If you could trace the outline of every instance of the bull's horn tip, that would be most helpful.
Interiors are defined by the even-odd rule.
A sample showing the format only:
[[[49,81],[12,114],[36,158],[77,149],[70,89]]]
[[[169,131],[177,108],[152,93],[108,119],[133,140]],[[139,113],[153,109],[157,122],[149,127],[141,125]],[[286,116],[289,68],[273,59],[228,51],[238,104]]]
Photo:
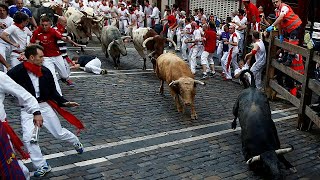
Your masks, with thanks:
[[[247,160],[246,164],[250,164],[253,158],[249,158],[251,159]]]

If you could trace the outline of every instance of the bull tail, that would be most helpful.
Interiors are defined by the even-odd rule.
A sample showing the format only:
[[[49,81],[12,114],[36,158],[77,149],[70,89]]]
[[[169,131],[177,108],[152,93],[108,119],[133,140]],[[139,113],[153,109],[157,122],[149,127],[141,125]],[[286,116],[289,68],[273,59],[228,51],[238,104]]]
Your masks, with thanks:
[[[252,87],[256,88],[254,87],[256,87],[255,82],[254,76],[252,72],[248,69],[247,69],[243,71],[242,71],[240,75],[240,79],[243,84],[245,88]],[[246,75],[244,74],[249,73],[251,77],[251,85],[248,78],[246,78]]]

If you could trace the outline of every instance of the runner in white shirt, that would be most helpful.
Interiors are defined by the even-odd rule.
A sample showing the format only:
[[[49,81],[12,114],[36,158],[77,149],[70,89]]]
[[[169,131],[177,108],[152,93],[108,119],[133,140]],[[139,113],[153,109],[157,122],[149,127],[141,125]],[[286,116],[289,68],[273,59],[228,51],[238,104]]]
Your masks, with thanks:
[[[191,26],[193,30],[193,34],[192,38],[194,42],[195,41],[191,46],[191,49],[190,66],[191,71],[194,75],[196,72],[196,67],[197,63],[196,60],[197,55],[200,49],[201,44],[200,42],[202,38],[201,37],[201,33],[199,29],[199,27],[196,22],[192,22],[191,25]]]
[[[99,15],[106,16],[107,16],[107,15],[109,12],[109,7],[106,0],[102,0],[101,3],[101,5],[100,3],[97,10]]]
[[[182,56],[183,60],[187,61],[188,59],[187,48],[188,50],[189,53],[190,51],[190,49],[191,45],[187,43],[185,43],[185,40],[190,39],[192,38],[192,34],[191,31],[192,33],[191,23],[190,25],[191,20],[188,16],[186,19],[185,17],[185,26],[181,33],[182,35],[182,40],[181,38],[182,46],[181,45]]]
[[[236,26],[236,32],[239,37],[239,42],[238,44],[240,57],[242,55],[244,48],[245,29],[246,29],[247,18],[244,16],[245,12],[243,9],[239,9],[238,15],[235,16],[233,20],[233,24],[234,22]]]
[[[130,14],[129,19],[130,17],[130,22],[128,26],[128,31],[127,35],[132,36],[132,31],[138,28],[137,23],[137,17],[135,13],[134,14],[135,10],[134,12],[134,7],[130,6],[132,7],[129,7],[129,12]]]
[[[258,37],[260,37],[260,33],[257,31],[253,31],[252,38],[254,47],[251,52],[246,55],[245,58],[248,62],[249,65],[250,63],[251,58],[254,54],[256,62],[255,62],[249,70],[253,72],[255,79],[255,81],[257,89],[262,90],[261,75],[264,67],[266,63],[266,52],[265,47],[263,41]]]
[[[111,20],[110,18],[109,22],[110,24],[108,25],[116,25],[118,21],[118,16],[119,14],[118,9],[115,5],[114,7],[113,0],[110,0],[109,3],[109,12]]]
[[[9,16],[8,15],[8,7],[5,5],[1,4],[0,7],[0,35],[6,28],[10,27],[13,23],[13,19]],[[5,73],[8,70],[6,69],[10,67],[10,64],[5,61],[9,60],[11,51],[11,45],[7,43],[1,39],[0,40],[0,54],[4,59],[5,64],[3,69]]]
[[[144,27],[145,14],[144,14],[142,10],[142,6],[140,4],[139,6],[137,6],[136,13],[138,20],[137,18],[138,23],[137,21],[138,24],[138,27]]]
[[[8,43],[12,45],[12,52],[10,57],[11,61],[11,67],[13,67],[19,64],[21,62],[17,59],[19,58],[21,53],[24,51],[25,47],[29,44],[30,38],[32,36],[32,32],[25,26],[27,26],[29,22],[29,18],[26,14],[21,12],[17,12],[14,16],[13,21],[14,19],[14,24],[13,24],[2,32],[0,38],[1,36],[1,39]]]
[[[156,3],[154,3],[153,6],[152,14],[150,16],[153,22],[152,26],[153,25],[154,26],[155,24],[159,24],[160,22],[160,13],[159,8],[158,8]]]
[[[122,35],[123,34],[127,34],[128,30],[129,18],[129,14],[128,10],[125,7],[125,3],[122,3],[120,6],[119,10],[118,8],[119,18],[119,29]]]
[[[152,13],[152,9],[153,9],[151,5],[149,4],[149,0],[145,0],[145,2],[144,13],[147,21],[146,26],[147,27],[152,27],[152,21],[151,17],[150,17]]]
[[[224,44],[228,44],[229,48],[229,49],[228,53],[224,53],[222,58],[221,61],[223,72],[225,75],[224,80],[232,80],[231,71],[230,65],[232,64],[234,70],[238,68],[237,57],[238,51],[239,53],[238,44],[239,40],[236,33],[235,32],[235,27],[234,25],[230,25],[229,27],[230,37],[228,41],[224,42]]]

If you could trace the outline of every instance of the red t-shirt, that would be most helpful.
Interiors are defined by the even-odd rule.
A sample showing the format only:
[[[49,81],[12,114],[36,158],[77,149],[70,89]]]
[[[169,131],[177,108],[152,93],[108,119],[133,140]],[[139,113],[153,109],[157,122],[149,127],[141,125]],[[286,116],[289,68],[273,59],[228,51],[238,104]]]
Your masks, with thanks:
[[[168,19],[168,23],[169,27],[170,27],[176,23],[176,19],[174,15],[169,15],[167,19]]]
[[[261,21],[259,16],[260,14],[257,7],[252,3],[250,2],[248,6],[247,8],[246,6],[246,10],[247,18],[249,22],[253,22],[253,18],[251,17],[255,16],[256,20],[256,22],[260,23],[259,22]]]
[[[211,30],[207,30],[206,32],[205,30],[205,35],[203,36],[207,39],[206,40],[204,43],[204,51],[206,51],[210,53],[214,53],[216,49],[216,42],[217,36],[215,31]]]
[[[36,40],[38,40],[41,42],[39,43],[44,49],[44,56],[47,57],[51,57],[58,56],[61,54],[59,48],[57,44],[57,40],[61,40],[62,36],[63,37],[61,33],[52,28],[48,28],[50,29],[46,32],[45,33],[40,25],[33,33],[33,35],[30,41],[32,43],[36,43]]]

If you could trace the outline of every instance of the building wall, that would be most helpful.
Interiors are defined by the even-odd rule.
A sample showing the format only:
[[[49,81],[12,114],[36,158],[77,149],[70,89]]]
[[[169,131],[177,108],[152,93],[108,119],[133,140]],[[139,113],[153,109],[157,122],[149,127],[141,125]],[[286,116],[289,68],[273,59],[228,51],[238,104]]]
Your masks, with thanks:
[[[190,0],[190,10],[193,11],[193,9],[204,8],[205,14],[207,15],[212,13],[214,15],[221,19],[227,19],[225,18],[232,15],[230,14],[238,9],[239,9],[239,1],[237,0]]]

